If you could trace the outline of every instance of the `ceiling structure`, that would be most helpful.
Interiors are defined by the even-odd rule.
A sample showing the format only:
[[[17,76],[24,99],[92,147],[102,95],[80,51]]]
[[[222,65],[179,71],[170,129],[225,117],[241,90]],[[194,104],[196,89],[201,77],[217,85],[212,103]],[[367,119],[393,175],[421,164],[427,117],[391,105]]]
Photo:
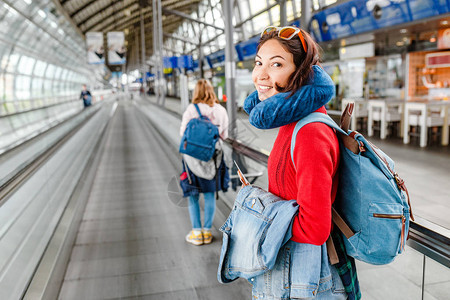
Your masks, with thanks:
[[[127,65],[132,68],[138,66],[141,46],[140,35],[140,16],[141,8],[144,14],[145,44],[146,62],[153,53],[153,21],[152,0],[57,0],[60,4],[71,20],[73,25],[84,35],[90,31],[102,32],[117,31],[123,31],[125,35],[126,44],[128,55]],[[162,17],[162,23],[166,36],[172,34],[185,20],[181,14],[190,15],[197,10],[201,0],[161,0],[162,6],[165,10]],[[180,15],[176,15],[167,11],[172,11],[179,12]]]
[[[97,32],[124,31],[127,54],[127,70],[141,69],[141,38],[140,15],[142,10],[144,15],[145,47],[145,64],[152,64],[151,59],[153,55],[153,17],[152,0],[51,0],[56,4],[65,16],[83,38],[87,32]],[[192,54],[196,60],[199,54],[198,49],[201,41],[203,56],[225,48],[224,22],[221,4],[222,0],[161,0],[162,12],[163,42],[163,53],[167,56]],[[280,24],[280,0],[234,0],[233,17],[235,25],[234,40],[239,41],[246,40],[257,34],[268,24]],[[285,0],[287,9],[287,22],[300,18],[301,0]],[[311,0],[314,11],[343,0]]]

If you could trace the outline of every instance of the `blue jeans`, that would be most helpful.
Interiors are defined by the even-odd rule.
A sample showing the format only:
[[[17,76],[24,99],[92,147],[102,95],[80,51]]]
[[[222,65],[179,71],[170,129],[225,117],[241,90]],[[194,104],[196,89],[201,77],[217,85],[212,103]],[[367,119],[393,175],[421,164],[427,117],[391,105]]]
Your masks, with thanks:
[[[213,220],[214,218],[216,203],[214,192],[206,192],[208,193],[203,193],[205,202],[204,211],[204,224],[203,229],[211,229]],[[202,228],[200,212],[199,199],[199,194],[194,196],[189,196],[189,211],[193,230],[201,230]]]
[[[290,240],[280,250],[274,268],[259,276],[251,278],[249,282],[253,285],[252,292],[253,299],[268,300],[306,299],[325,300],[343,300],[347,299],[345,288],[335,267],[329,264],[325,245],[319,246],[300,244]],[[322,267],[308,252],[315,247],[322,247]],[[315,255],[320,254],[320,252],[314,251]],[[315,268],[315,272],[310,271]],[[314,276],[321,274],[317,278]]]

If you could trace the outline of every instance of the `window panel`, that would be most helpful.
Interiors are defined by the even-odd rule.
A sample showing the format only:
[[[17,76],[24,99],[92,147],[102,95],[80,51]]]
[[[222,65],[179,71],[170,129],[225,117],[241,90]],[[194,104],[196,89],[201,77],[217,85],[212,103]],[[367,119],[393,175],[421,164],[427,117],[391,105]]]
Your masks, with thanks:
[[[271,11],[270,12],[272,17],[272,25],[279,26],[280,24],[280,11],[279,6],[276,6],[269,10]]]
[[[9,56],[9,60],[7,66],[7,71],[10,72],[15,72],[18,62],[20,58],[20,55],[18,54],[12,54]]]
[[[265,27],[269,25],[269,16],[267,12],[264,13],[257,16],[253,19],[254,24],[254,28],[257,33],[262,31]]]
[[[55,73],[55,69],[56,69],[54,65],[53,64],[49,64],[47,68],[45,77],[50,78],[54,78]]]
[[[293,6],[293,1],[291,0],[286,2],[286,11],[288,23],[292,22],[295,18],[296,13]]]
[[[31,96],[30,89],[31,77],[29,76],[17,75],[15,79],[15,94],[18,100],[20,100],[29,99]]]
[[[35,59],[24,55],[25,56],[22,56],[19,62],[19,66],[18,67],[17,72],[28,75],[31,75],[33,70],[34,66],[36,60]]]
[[[62,77],[61,76],[63,69],[60,67],[56,67],[55,74],[54,78],[58,79]]]
[[[67,69],[63,69],[62,74],[61,72],[61,77],[57,79],[63,80],[63,81],[67,79],[67,77],[69,70]]]
[[[250,13],[249,8],[247,3],[244,3],[247,1],[242,1],[238,2],[238,3],[241,15],[242,20],[247,19],[250,15]]]
[[[4,75],[0,73],[0,103],[3,102],[5,94],[4,79],[5,81]]]
[[[44,77],[45,70],[46,70],[47,63],[39,60],[36,63],[34,70],[34,75]]]
[[[43,96],[43,89],[42,91],[43,80],[40,78],[33,78],[32,85],[32,98],[39,97]]]
[[[14,84],[14,78],[12,74],[6,74],[5,77],[5,101],[10,101],[14,100],[14,88],[13,90]]]
[[[44,96],[51,96],[53,94],[52,91],[52,80],[48,79],[46,80],[44,80],[43,91]]]
[[[296,6],[298,11],[297,14],[297,15],[301,15],[301,0],[294,0],[295,2],[295,6]]]

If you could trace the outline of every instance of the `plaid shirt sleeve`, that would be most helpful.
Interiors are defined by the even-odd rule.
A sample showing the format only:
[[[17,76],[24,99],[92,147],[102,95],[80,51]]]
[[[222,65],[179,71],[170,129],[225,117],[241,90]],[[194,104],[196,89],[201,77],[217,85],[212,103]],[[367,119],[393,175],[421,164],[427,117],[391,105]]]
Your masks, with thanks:
[[[361,293],[358,279],[356,270],[356,266],[354,258],[347,255],[344,243],[339,229],[335,226],[331,234],[336,250],[339,260],[339,261],[335,266],[337,270],[344,285],[349,300],[357,300],[361,299]]]

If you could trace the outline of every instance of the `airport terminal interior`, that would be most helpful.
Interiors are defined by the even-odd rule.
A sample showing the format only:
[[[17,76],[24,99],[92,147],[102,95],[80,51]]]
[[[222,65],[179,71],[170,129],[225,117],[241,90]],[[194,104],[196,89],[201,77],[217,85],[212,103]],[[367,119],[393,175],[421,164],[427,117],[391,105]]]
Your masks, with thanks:
[[[338,123],[347,104],[354,103],[350,130],[359,132],[396,162],[394,172],[404,180],[414,216],[410,223],[405,249],[390,264],[376,265],[355,259],[362,300],[409,299],[450,300],[450,0],[9,0],[0,0],[0,299],[218,299],[229,300],[252,299],[252,284],[243,277],[225,285],[217,280],[224,233],[220,229],[232,211],[241,186],[236,165],[253,185],[268,190],[268,160],[279,128],[262,130],[252,126],[243,108],[245,99],[255,91],[252,75],[261,34],[267,26],[293,26],[307,32],[320,47],[320,65],[333,81],[335,94],[325,107],[329,116]],[[180,187],[180,175],[184,167],[179,149],[181,118],[192,99],[195,85],[202,77],[210,82],[229,119],[228,138],[222,141],[223,157],[230,176],[229,189],[218,194],[210,244],[194,245],[186,241],[185,236],[192,228],[189,213],[189,201]]]

